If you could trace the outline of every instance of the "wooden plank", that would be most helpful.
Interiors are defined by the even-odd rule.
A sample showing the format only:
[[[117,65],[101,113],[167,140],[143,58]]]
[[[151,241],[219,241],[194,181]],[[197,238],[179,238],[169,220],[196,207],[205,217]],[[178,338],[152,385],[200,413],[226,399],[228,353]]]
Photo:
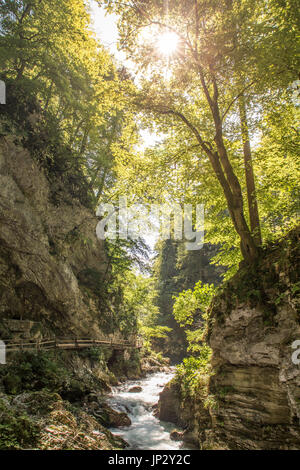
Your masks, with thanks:
[[[127,341],[121,341],[114,343],[112,339],[110,340],[97,340],[93,339],[91,340],[86,338],[80,339],[74,338],[70,339],[62,338],[55,338],[54,340],[50,340],[29,342],[24,342],[21,340],[20,342],[6,341],[6,347],[8,351],[13,351],[34,349],[38,350],[42,349],[45,350],[49,350],[57,347],[60,349],[74,349],[81,348],[79,349],[87,348],[97,345],[109,346],[116,349],[124,349],[128,348],[135,349],[133,348],[139,349],[143,346],[138,340],[135,345]]]

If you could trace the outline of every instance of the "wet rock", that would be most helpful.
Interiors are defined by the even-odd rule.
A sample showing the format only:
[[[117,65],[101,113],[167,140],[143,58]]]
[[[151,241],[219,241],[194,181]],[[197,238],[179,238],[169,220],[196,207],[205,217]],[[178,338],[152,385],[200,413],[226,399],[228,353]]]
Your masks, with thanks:
[[[92,402],[88,404],[88,408],[91,412],[96,411],[99,409],[99,403],[97,402]]]
[[[182,441],[184,436],[184,433],[180,431],[176,430],[173,430],[170,434],[170,438],[175,441]]]
[[[138,393],[142,392],[142,387],[140,386],[135,386],[131,388],[127,391],[130,393]]]
[[[172,370],[171,369],[169,365],[169,359],[167,358],[163,358],[159,359],[155,357],[150,356],[146,356],[141,359],[141,372],[142,376],[144,376],[150,373],[163,372],[168,373]]]
[[[49,450],[110,450],[127,448],[128,444],[121,438],[114,435],[81,407],[72,406],[70,410],[70,403],[62,400],[58,394],[45,391],[39,392],[25,392],[12,398],[4,395],[0,395],[1,421],[0,447],[12,450],[34,449]]]
[[[86,396],[86,401],[89,403],[98,403],[98,394],[94,393],[90,393],[90,394]]]
[[[159,419],[176,424],[180,424],[180,403],[179,386],[175,382],[171,381],[166,385],[164,389],[160,394],[158,405],[158,415]]]
[[[43,444],[43,449],[64,450],[102,450],[123,449],[129,445],[121,438],[114,435],[106,429],[92,416],[82,411],[76,411],[76,417],[70,412],[66,410],[58,410],[50,414],[47,421],[47,425],[42,429],[41,440]]]
[[[155,417],[158,418],[159,416],[158,404],[154,404],[152,407],[152,412]]]
[[[110,406],[106,404],[102,404],[98,411],[94,411],[94,416],[96,416],[104,426],[111,427],[127,427],[131,425],[131,421],[127,414],[124,412],[120,412],[113,410]]]

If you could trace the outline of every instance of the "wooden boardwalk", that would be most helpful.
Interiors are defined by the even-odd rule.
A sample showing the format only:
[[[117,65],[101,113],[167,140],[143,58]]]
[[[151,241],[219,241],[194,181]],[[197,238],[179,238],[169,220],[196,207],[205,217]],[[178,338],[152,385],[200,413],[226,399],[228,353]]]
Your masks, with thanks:
[[[10,340],[4,340],[6,352],[13,352],[29,350],[50,350],[54,349],[61,350],[76,350],[90,348],[100,346],[105,346],[114,349],[124,350],[127,349],[140,349],[142,345],[141,341],[137,340],[134,344],[127,341],[114,342],[113,340],[107,340],[81,339],[73,338],[69,339],[61,338],[55,338],[51,340],[39,341],[40,340],[32,341],[19,340],[18,342]]]

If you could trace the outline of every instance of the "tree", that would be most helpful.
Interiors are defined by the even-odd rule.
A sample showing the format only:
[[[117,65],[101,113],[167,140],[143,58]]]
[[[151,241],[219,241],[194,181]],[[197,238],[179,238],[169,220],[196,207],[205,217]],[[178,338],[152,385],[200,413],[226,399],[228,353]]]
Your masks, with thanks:
[[[279,49],[282,42],[281,32],[269,26],[273,20],[279,25],[282,21],[282,15],[274,1],[271,12],[267,12],[266,2],[260,1],[255,3],[247,1],[229,3],[216,0],[209,2],[190,0],[169,2],[169,8],[166,14],[161,1],[134,1],[125,4],[108,0],[107,7],[120,15],[120,43],[138,63],[139,69],[147,71],[136,103],[155,118],[162,131],[173,131],[182,135],[184,128],[188,130],[190,143],[194,146],[198,145],[198,154],[202,159],[207,158],[222,189],[233,225],[240,238],[243,257],[249,262],[257,258],[259,252],[260,236],[258,213],[248,134],[248,123],[243,100],[250,88],[259,96],[270,95],[270,86],[277,91],[283,82],[296,75],[297,69],[293,60],[288,63],[287,57],[281,52],[281,62],[275,65],[273,53],[268,46],[268,42]],[[232,154],[231,125],[239,105],[243,141],[250,221],[250,227],[247,218],[247,209],[245,205],[241,178]],[[163,70],[167,66],[156,50],[155,38],[165,30],[176,33],[179,39],[179,51],[167,62],[172,76],[168,80]],[[154,40],[140,40],[141,36],[147,27]],[[281,67],[285,70],[275,87],[275,78],[279,73]],[[264,59],[257,66],[258,56],[264,50]],[[288,36],[288,42],[296,38],[293,30]],[[259,74],[266,65],[273,70],[269,73],[266,67],[263,73]],[[236,81],[237,73],[241,75],[242,81]]]
[[[208,319],[207,310],[213,297],[216,293],[216,290],[213,284],[205,284],[198,280],[193,289],[184,290],[174,299],[173,314],[176,321],[183,327],[185,327],[185,331],[188,343],[187,351],[198,352],[202,349],[203,338],[207,327],[206,323]]]
[[[12,84],[12,88],[22,90],[25,99],[38,101],[40,108],[40,121],[45,120],[48,132],[52,121],[54,141],[58,132],[61,140],[81,167],[89,182],[90,193],[94,206],[98,204],[100,196],[104,197],[105,191],[114,184],[114,159],[119,150],[117,143],[122,142],[123,146],[130,146],[130,134],[126,135],[131,115],[128,104],[128,89],[132,86],[131,82],[121,69],[117,69],[110,55],[96,39],[90,28],[90,17],[84,0],[20,0],[16,1],[6,0],[0,3],[0,44],[1,78]]]
[[[129,103],[129,91],[133,86],[130,78],[122,68],[118,69],[112,57],[96,39],[91,29],[87,3],[83,0],[5,0],[0,3],[0,43],[1,79],[7,83],[7,105],[0,108],[0,136],[17,136],[16,140],[37,160],[49,181],[49,196],[54,204],[75,204],[74,199],[91,209],[95,209],[98,204],[112,198],[115,181],[114,165],[116,156],[121,157],[134,146],[136,129]],[[141,240],[137,242],[118,240],[114,243],[106,243],[107,266],[106,271],[82,268],[78,276],[80,282],[99,294],[99,312],[109,310],[110,316],[102,316],[108,331],[119,328],[124,332],[136,330],[136,315],[125,305],[124,294],[127,273],[138,263],[146,262],[145,247]],[[68,235],[80,237],[80,227],[74,226]],[[83,245],[88,244],[89,240],[84,238]]]
[[[126,277],[130,279],[130,283],[126,283],[124,299],[128,309],[137,317],[139,331],[145,341],[144,346],[151,348],[151,341],[155,338],[165,338],[167,333],[168,333],[172,330],[166,326],[159,325],[157,319],[159,312],[154,300],[156,294],[153,279],[136,274],[131,273]]]
[[[212,257],[217,253],[217,247],[206,244],[201,250],[189,252],[185,248],[185,242],[171,239],[169,240],[159,241],[156,246],[157,256],[154,263],[153,270],[153,275],[156,291],[155,302],[159,310],[157,318],[157,324],[172,328],[172,332],[166,341],[161,341],[160,346],[166,356],[170,356],[175,362],[183,358],[186,354],[187,347],[185,325],[177,321],[173,314],[173,306],[176,298],[182,290],[194,288],[195,284],[199,281],[205,283],[212,283],[219,284],[221,279],[222,269],[218,268],[210,264]],[[199,318],[201,317],[201,313],[199,313]]]

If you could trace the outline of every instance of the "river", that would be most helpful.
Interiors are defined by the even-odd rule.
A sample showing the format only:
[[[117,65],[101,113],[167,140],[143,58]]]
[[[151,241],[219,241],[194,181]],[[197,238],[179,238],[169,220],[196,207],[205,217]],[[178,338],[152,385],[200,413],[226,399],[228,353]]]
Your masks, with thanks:
[[[172,450],[183,449],[181,442],[176,442],[170,439],[170,432],[175,428],[174,424],[162,422],[153,415],[152,406],[158,402],[159,394],[162,390],[165,384],[170,381],[174,374],[172,373],[159,372],[148,376],[148,377],[140,380],[127,382],[113,389],[109,403],[111,407],[118,411],[125,411],[130,418],[133,424],[129,427],[110,429],[112,433],[121,436],[129,445],[129,449],[140,450]],[[136,393],[130,393],[129,389],[134,386],[141,386],[143,391]]]

